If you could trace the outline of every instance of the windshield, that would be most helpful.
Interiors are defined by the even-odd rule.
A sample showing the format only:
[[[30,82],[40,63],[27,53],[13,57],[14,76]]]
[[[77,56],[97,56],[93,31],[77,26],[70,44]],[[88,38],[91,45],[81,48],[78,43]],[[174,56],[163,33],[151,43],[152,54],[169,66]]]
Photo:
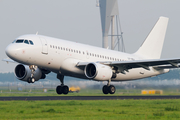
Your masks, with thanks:
[[[23,43],[27,44],[34,45],[33,41],[31,40],[27,40],[19,39],[12,42],[15,43]]]
[[[35,44],[30,40],[29,41],[31,45],[33,45]]]
[[[24,40],[17,40],[16,43],[23,43]]]
[[[25,40],[24,43],[29,44],[29,41],[27,40]]]

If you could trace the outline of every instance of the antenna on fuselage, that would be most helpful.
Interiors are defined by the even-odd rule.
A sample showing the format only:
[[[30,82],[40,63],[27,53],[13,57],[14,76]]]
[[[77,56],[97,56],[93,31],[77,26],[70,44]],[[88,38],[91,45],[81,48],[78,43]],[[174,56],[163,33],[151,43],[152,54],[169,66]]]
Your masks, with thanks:
[[[38,31],[37,30],[36,35],[38,35]]]

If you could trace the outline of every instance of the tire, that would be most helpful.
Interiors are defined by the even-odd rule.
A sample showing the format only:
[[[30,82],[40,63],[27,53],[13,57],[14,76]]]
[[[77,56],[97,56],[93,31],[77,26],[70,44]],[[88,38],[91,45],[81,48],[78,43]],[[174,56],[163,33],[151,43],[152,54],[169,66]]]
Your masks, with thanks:
[[[108,88],[108,90],[110,94],[114,94],[116,90],[115,87],[116,86],[110,85]]]
[[[64,87],[63,85],[63,94],[65,94],[65,95],[69,93],[69,87],[65,85]]]
[[[28,83],[31,83],[31,79],[30,76],[27,80]]]
[[[31,79],[31,83],[34,83],[35,82],[35,78],[33,76]]]
[[[62,94],[63,90],[62,92],[63,89],[62,86],[57,86],[56,89],[57,94]]]
[[[102,90],[104,94],[108,94],[109,93],[108,88],[107,84],[106,86],[105,84],[102,89]]]

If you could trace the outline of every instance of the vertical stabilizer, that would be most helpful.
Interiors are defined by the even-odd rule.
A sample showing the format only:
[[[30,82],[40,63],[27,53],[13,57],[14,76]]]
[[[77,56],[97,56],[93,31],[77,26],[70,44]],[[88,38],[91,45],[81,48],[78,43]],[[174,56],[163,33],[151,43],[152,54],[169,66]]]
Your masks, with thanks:
[[[160,17],[153,29],[152,29],[150,33],[142,45],[135,54],[140,56],[146,59],[160,59],[162,50],[165,37],[167,27],[169,18],[164,17]]]

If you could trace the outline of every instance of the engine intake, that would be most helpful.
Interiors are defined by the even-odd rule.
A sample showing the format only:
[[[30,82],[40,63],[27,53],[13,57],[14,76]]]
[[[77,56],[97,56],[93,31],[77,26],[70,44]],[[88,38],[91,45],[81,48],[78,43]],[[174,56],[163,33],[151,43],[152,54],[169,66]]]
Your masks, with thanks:
[[[112,78],[113,72],[111,68],[110,66],[109,68],[109,66],[97,63],[88,63],[90,64],[86,65],[85,70],[85,74],[87,78],[100,81],[106,81]]]
[[[29,67],[29,66],[21,64],[20,64],[16,66],[15,69],[15,75],[17,78],[18,79],[24,81],[28,81],[28,80],[31,76],[31,71]],[[34,76],[33,76],[37,82],[40,78],[41,79],[45,78],[45,74],[38,68],[36,68],[34,74]]]

